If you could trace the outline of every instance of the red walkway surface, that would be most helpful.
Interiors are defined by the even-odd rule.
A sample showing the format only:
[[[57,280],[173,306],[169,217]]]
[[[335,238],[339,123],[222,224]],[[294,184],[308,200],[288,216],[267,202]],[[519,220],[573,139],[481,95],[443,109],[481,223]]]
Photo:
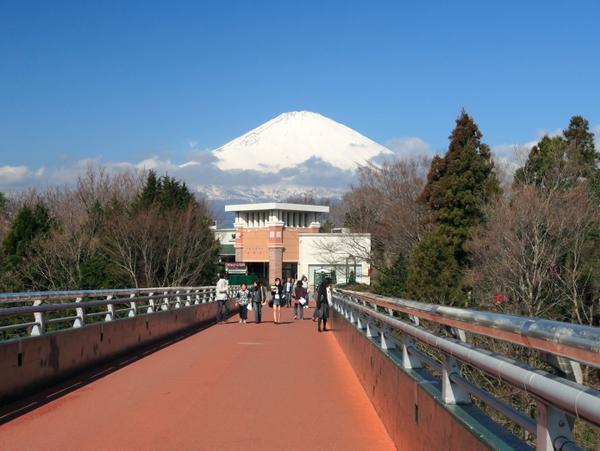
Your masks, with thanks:
[[[290,310],[284,308],[282,317],[288,324],[275,325],[271,323],[271,309],[263,311],[267,323],[240,325],[234,317],[228,324],[211,327],[148,355],[71,392],[66,391],[47,404],[23,414],[0,426],[0,450],[354,450],[385,450],[395,448],[331,332],[318,334],[312,320],[292,321]]]

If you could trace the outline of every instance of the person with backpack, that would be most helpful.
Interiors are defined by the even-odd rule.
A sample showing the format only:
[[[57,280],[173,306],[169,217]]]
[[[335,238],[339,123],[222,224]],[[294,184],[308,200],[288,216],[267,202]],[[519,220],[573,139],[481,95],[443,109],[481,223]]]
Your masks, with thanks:
[[[284,301],[284,289],[282,285],[281,279],[279,277],[275,279],[275,282],[271,289],[273,313],[273,318],[274,324],[279,324],[281,321],[281,305]]]
[[[216,317],[217,323],[221,324],[225,322],[230,313],[227,305],[228,297],[229,284],[227,280],[219,273],[219,279],[216,285],[216,290],[217,312]]]
[[[303,302],[305,302],[306,290],[303,286],[302,280],[298,280],[295,288],[293,293],[294,303],[294,320],[298,319],[303,320]]]
[[[242,283],[240,289],[237,293],[236,298],[237,296],[237,303],[239,307],[239,312],[240,318],[239,322],[245,324],[247,323],[248,307],[249,301],[250,303],[252,297],[251,293],[248,289],[246,283]]]
[[[255,321],[255,323],[260,324],[262,321],[262,306],[264,306],[266,302],[266,297],[261,282],[258,280],[256,280],[253,285],[251,293],[251,298],[253,306]]]
[[[319,287],[317,291],[317,303],[316,310],[317,308],[318,328],[318,332],[324,331],[328,330],[326,328],[327,320],[329,316],[329,302],[328,289],[331,284],[331,278],[325,278]],[[321,321],[323,323],[323,327],[321,330]]]

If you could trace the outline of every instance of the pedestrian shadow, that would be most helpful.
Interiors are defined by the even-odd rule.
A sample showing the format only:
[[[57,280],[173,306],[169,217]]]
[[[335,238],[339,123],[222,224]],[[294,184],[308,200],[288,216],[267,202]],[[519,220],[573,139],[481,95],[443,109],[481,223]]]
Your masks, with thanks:
[[[192,336],[216,324],[211,322],[200,326],[196,326],[192,328],[161,339],[133,351],[111,359],[90,369],[79,371],[56,383],[33,393],[20,398],[0,403],[0,426],[58,399],[99,379],[123,368],[162,349]]]

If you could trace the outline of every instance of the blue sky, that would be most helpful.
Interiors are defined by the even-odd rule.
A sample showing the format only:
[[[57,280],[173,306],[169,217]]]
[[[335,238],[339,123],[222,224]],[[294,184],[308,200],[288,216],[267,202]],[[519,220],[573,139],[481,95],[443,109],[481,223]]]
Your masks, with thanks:
[[[600,124],[600,1],[405,2],[287,1],[151,2],[102,1],[10,2],[0,0],[0,166],[25,166],[30,169],[75,165],[83,159],[136,162],[154,156],[184,163],[196,149],[213,149],[286,110],[312,110],[337,120],[383,144],[396,138],[419,137],[435,150],[443,150],[457,114],[463,106],[479,123],[486,142],[493,146],[532,142],[543,132],[564,128],[572,114],[583,114],[594,128]]]

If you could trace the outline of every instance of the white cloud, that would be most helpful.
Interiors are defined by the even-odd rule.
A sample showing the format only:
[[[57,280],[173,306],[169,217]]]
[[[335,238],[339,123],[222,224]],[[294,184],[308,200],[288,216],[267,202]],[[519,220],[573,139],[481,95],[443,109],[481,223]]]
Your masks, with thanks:
[[[560,136],[562,135],[563,131],[562,129],[558,128],[552,131],[547,131],[543,129],[537,131],[536,136],[538,141],[545,136],[553,137]]]
[[[211,152],[196,151],[193,159],[181,163],[153,155],[138,162],[120,161],[105,161],[102,157],[86,158],[50,168],[43,167],[33,170],[26,166],[10,166],[0,167],[0,191],[17,191],[32,186],[72,185],[88,168],[100,166],[110,173],[154,169],[159,174],[166,174],[185,181],[189,185],[211,197],[218,193],[225,193],[229,196],[286,198],[290,193],[313,192],[325,197],[327,192],[336,197],[354,181],[354,173],[337,168],[319,158],[313,158],[301,164],[292,165],[288,168],[281,170],[275,178],[273,174],[250,170],[222,171],[215,165],[216,159]]]
[[[393,151],[395,155],[401,158],[420,156],[426,156],[431,157],[436,153],[429,144],[420,138],[416,137],[400,137],[398,138],[393,138],[385,142],[384,146]]]
[[[332,195],[338,195],[355,181],[353,172],[343,171],[315,157],[301,164],[293,165],[279,172],[275,181],[273,174],[245,170],[223,171],[216,166],[216,158],[210,150],[190,149],[185,152],[183,161],[177,161],[157,155],[151,155],[140,161],[107,161],[101,156],[73,161],[59,160],[56,167],[0,166],[0,191],[18,191],[30,186],[67,185],[72,184],[91,166],[101,166],[111,173],[154,169],[160,174],[166,174],[186,181],[188,185],[206,193],[210,197],[221,195],[241,195],[265,197],[269,194],[283,198],[291,192],[316,192],[324,197],[328,191]],[[536,135],[538,139],[523,143],[509,144],[500,144],[492,147],[493,154],[499,168],[510,174],[524,164],[531,149],[541,137],[548,133],[540,130]],[[426,141],[417,137],[402,137],[391,139],[384,143],[398,158],[426,156],[431,157],[436,153]],[[600,149],[600,123],[593,128]],[[561,134],[561,130],[556,130],[549,135]]]
[[[4,184],[11,184],[18,183],[28,178],[31,174],[30,169],[26,166],[0,166],[0,186]]]
[[[512,144],[502,144],[492,147],[492,153],[496,162],[511,174],[524,164],[527,159],[531,148],[539,141],[535,140],[519,144],[518,143]]]

